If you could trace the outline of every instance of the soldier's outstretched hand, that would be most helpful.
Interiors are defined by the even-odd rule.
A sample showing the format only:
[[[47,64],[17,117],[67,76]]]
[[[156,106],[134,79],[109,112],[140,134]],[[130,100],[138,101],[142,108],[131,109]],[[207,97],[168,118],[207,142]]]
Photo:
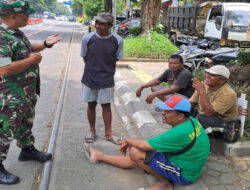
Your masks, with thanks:
[[[62,36],[57,35],[59,34],[55,34],[51,36],[49,36],[46,40],[46,42],[48,46],[52,46],[61,40],[62,40]]]

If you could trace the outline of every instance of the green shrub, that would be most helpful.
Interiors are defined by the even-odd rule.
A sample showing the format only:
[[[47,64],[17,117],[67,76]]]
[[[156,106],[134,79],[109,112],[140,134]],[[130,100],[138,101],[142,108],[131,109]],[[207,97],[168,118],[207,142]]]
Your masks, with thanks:
[[[240,52],[238,55],[237,59],[239,63],[239,65],[246,65],[250,64],[250,52]]]
[[[194,78],[196,78],[200,81],[203,81],[205,77],[204,78],[205,74],[205,68],[204,67],[200,67],[200,68],[194,71],[193,74]]]
[[[163,25],[159,25],[155,27],[153,27],[152,31],[153,31],[159,34],[164,34],[164,26]]]
[[[150,37],[146,36],[141,36],[126,38],[124,40],[124,57],[141,58],[162,59],[168,59],[170,55],[171,55],[179,49],[171,43],[166,37],[166,35],[162,34],[158,34],[155,32],[150,31]]]
[[[134,37],[138,36],[142,31],[142,27],[140,26],[130,26],[129,28],[128,26],[129,33]]]

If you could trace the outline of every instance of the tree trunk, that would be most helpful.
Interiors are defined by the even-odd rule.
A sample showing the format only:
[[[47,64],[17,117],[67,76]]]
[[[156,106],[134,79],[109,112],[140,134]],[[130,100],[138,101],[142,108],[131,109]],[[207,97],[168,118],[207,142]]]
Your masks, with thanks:
[[[104,8],[105,12],[108,12],[112,14],[112,0],[104,0]]]
[[[147,32],[149,30],[153,27],[157,26],[159,17],[160,16],[161,6],[161,0],[145,0],[142,2],[141,15],[141,24],[143,28],[143,32]]]

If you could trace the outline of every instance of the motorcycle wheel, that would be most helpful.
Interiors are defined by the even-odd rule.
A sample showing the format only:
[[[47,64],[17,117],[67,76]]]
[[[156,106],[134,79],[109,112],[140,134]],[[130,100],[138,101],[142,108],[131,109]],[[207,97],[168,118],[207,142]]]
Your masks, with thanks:
[[[181,44],[177,41],[177,37],[176,34],[172,34],[170,37],[170,40],[172,43],[173,44],[176,46],[179,46]]]

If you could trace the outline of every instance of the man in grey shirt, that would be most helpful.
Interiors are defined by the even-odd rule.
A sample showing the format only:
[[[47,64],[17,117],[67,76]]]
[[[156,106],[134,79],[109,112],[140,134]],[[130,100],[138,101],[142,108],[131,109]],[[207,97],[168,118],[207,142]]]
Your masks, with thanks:
[[[102,109],[103,113],[103,118],[105,126],[105,134],[104,139],[109,141],[115,144],[121,144],[120,139],[112,135],[111,125],[112,117],[111,108],[111,104],[114,100],[114,76],[116,68],[116,61],[123,58],[123,42],[122,38],[117,35],[111,33],[110,30],[112,28],[114,19],[110,13],[100,13],[95,18],[95,27],[96,31],[89,33],[84,36],[82,40],[81,53],[81,57],[83,57],[85,64],[84,72],[81,80],[83,88],[83,101],[88,103],[87,113],[88,119],[90,126],[90,133],[85,136],[85,142],[90,143],[94,142],[96,138],[95,122],[96,118],[96,109],[97,103],[101,104]]]
[[[174,94],[182,96],[188,99],[193,95],[194,89],[192,86],[192,80],[193,76],[191,72],[184,68],[183,60],[181,56],[179,55],[172,55],[169,59],[169,69],[165,70],[164,73],[157,78],[143,85],[138,89],[136,93],[137,97],[140,97],[141,95],[142,90],[145,88],[151,87],[152,93],[148,95],[145,101],[149,104],[151,104],[154,98],[157,97],[161,100],[164,101]],[[169,88],[162,86],[158,85],[162,82],[168,82],[170,86]]]

